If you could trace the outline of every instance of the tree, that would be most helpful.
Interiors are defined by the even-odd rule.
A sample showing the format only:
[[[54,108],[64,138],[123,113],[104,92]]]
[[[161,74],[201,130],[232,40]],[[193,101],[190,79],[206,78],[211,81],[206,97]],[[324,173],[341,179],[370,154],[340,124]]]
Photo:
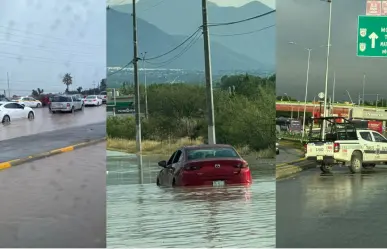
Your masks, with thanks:
[[[102,79],[100,83],[100,89],[99,89],[102,93],[102,91],[106,91],[107,86],[106,79]]]
[[[63,78],[62,82],[66,85],[66,93],[70,92],[69,91],[69,86],[72,85],[72,77],[70,73],[66,73]]]
[[[41,95],[44,91],[43,89],[38,88],[36,89],[37,90],[33,89],[31,95],[35,97],[37,97]]]
[[[81,87],[79,87],[76,89],[78,93],[82,93],[83,88]]]

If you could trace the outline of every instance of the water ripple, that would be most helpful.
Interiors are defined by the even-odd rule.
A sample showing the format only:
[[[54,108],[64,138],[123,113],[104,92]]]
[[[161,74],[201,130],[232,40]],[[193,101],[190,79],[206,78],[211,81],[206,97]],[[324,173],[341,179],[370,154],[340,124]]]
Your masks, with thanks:
[[[194,188],[161,188],[156,186],[154,182],[158,169],[154,160],[146,162],[141,175],[132,159],[108,160],[107,191],[107,245],[114,248],[123,247],[197,247],[275,247],[275,195],[274,166],[267,164],[253,164],[249,162],[252,168],[256,168],[253,173],[254,184],[249,187],[234,187],[214,188],[210,187]],[[143,178],[143,184],[139,184],[139,178]]]

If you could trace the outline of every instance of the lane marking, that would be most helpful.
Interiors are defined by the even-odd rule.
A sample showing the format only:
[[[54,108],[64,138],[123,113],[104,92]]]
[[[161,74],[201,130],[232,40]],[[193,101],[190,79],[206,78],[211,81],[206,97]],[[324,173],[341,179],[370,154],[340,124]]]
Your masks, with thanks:
[[[3,162],[5,163],[0,163],[0,170],[7,169],[5,168],[10,168],[11,167],[11,163],[7,162]]]

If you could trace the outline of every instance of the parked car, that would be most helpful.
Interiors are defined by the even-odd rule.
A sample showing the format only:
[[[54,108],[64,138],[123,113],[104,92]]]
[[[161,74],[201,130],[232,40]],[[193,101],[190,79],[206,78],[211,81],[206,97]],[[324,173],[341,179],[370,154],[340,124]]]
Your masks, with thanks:
[[[59,112],[73,112],[73,113],[78,110],[83,110],[84,106],[83,102],[81,98],[77,98],[73,96],[69,95],[58,95],[51,97],[49,108],[50,112],[54,113]]]
[[[156,183],[160,186],[197,186],[204,185],[221,186],[235,184],[251,184],[252,180],[251,173],[248,164],[237,152],[231,145],[200,145],[198,146],[189,146],[183,147],[174,152],[167,161],[163,160],[157,164],[162,168],[157,176]]]
[[[102,91],[99,95],[102,99],[102,103],[105,104],[106,104],[107,100],[107,92],[106,91]]]
[[[30,97],[19,97],[14,99],[13,100],[13,101],[25,106],[33,108],[38,108],[43,106],[41,101],[34,99],[36,98]]]
[[[85,106],[98,106],[102,105],[102,98],[97,95],[90,95],[86,97],[85,102]]]
[[[3,124],[8,124],[12,121],[10,120],[25,119],[32,120],[35,118],[35,114],[32,108],[25,106],[22,105],[18,103],[12,102],[3,102],[1,103],[0,104],[0,119]]]

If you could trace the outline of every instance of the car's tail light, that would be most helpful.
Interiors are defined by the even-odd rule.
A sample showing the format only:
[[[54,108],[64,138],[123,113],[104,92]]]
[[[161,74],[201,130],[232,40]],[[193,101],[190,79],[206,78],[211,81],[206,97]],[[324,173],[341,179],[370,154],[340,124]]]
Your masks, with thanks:
[[[108,96],[104,96],[105,100],[107,97]]]
[[[96,101],[94,98],[93,101]]]
[[[183,168],[184,171],[192,171],[201,169],[201,165],[190,163],[186,164],[185,164]]]
[[[248,163],[246,162],[241,162],[237,164],[233,167],[240,168],[248,168]]]
[[[70,103],[67,103],[67,107],[70,107]]]
[[[334,143],[334,152],[339,152],[340,150],[340,144],[338,143]]]
[[[306,154],[307,150],[307,144],[304,144],[304,151]]]

